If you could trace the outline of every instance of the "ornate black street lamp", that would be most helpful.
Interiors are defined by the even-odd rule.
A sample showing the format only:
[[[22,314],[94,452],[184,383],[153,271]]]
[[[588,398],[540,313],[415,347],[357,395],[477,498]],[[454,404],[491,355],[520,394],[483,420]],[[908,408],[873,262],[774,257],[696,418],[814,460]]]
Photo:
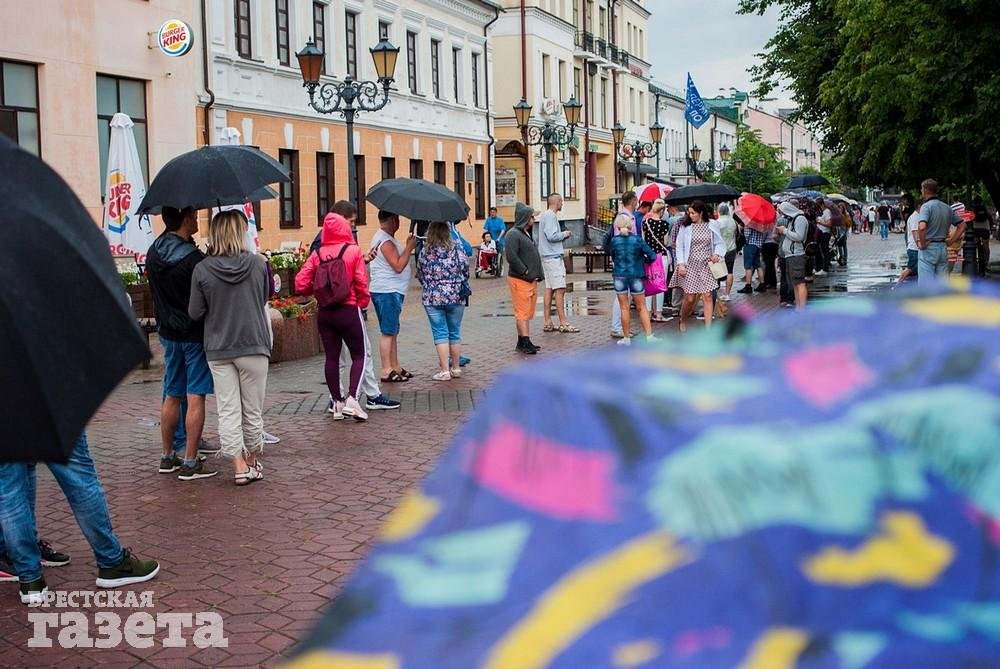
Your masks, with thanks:
[[[659,146],[665,129],[658,121],[650,127],[650,142],[644,142],[637,140],[631,143],[625,143],[626,128],[617,121],[611,130],[616,150],[616,155],[623,160],[635,160],[635,186],[638,187],[641,177],[641,164],[642,160],[659,156]]]
[[[573,140],[576,128],[579,123],[581,112],[583,105],[573,97],[563,104],[563,110],[566,120],[566,125],[557,124],[546,120],[543,125],[529,125],[531,117],[532,106],[523,98],[513,106],[516,123],[521,133],[523,142],[527,146],[542,146],[544,153],[543,169],[545,170],[545,180],[551,187],[552,179],[552,161],[551,152],[558,146],[566,146]]]
[[[702,150],[696,145],[690,149],[689,162],[695,175],[701,177],[703,172],[720,172],[728,167],[731,151],[727,145],[723,145],[719,151],[720,160],[717,161],[713,158],[706,161],[700,161]]]
[[[757,169],[750,168],[744,169],[743,160],[738,158],[733,161],[732,165],[736,171],[740,174],[741,178],[745,176],[749,179],[749,191],[753,193],[753,179],[755,174],[763,172],[766,167],[766,159],[762,157],[757,159]]]
[[[369,49],[374,61],[378,81],[357,81],[349,74],[340,82],[326,82],[321,85],[319,81],[325,55],[310,39],[302,50],[296,54],[304,84],[308,91],[310,107],[322,114],[340,113],[345,120],[347,129],[348,179],[350,202],[357,203],[353,125],[355,116],[359,112],[373,112],[383,109],[389,102],[389,91],[394,79],[395,66],[400,49],[384,38]]]

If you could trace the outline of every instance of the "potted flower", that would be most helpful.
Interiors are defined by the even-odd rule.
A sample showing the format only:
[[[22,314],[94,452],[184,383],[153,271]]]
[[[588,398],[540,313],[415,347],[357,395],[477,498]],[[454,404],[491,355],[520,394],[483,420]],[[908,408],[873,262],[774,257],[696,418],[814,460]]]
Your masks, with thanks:
[[[279,296],[284,297],[295,294],[294,287],[294,280],[295,276],[308,257],[309,252],[307,247],[302,246],[292,251],[269,251],[265,253],[271,267],[279,281]]]
[[[145,277],[135,263],[129,263],[118,267],[120,278],[130,298],[132,306],[137,318],[142,319],[155,318],[155,310],[150,287]]]
[[[296,297],[278,297],[269,301],[271,322],[274,335],[271,358],[271,362],[280,362],[315,356],[320,353],[320,342],[316,321],[317,303],[314,298]]]

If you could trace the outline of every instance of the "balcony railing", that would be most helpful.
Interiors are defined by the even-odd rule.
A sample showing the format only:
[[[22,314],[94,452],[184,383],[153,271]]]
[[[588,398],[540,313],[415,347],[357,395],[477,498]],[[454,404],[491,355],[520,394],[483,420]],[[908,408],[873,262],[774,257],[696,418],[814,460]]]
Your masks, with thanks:
[[[575,35],[575,46],[580,49],[586,52],[624,67],[628,68],[630,64],[630,54],[612,43],[587,31],[578,31]]]

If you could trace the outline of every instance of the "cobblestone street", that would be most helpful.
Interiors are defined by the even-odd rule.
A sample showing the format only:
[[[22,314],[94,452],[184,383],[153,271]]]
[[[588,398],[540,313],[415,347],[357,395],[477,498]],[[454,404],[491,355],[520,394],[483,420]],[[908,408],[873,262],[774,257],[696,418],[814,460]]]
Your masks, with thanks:
[[[506,279],[473,280],[474,295],[464,320],[464,351],[472,360],[463,377],[445,383],[432,381],[435,356],[417,288],[407,298],[400,340],[401,363],[417,376],[407,384],[388,384],[382,390],[403,402],[401,411],[372,411],[368,423],[334,422],[327,413],[322,357],[271,366],[264,426],[282,441],[266,448],[266,481],[245,489],[234,487],[228,462],[208,460],[221,470],[216,478],[188,483],[158,473],[160,371],[137,372],[109,398],[90,425],[88,435],[119,537],[141,557],[159,559],[162,572],[144,588],[154,592],[155,612],[217,612],[222,616],[229,647],[201,650],[190,645],[174,649],[161,645],[166,630],[160,629],[151,648],[62,649],[51,631],[52,648],[28,648],[33,629],[13,583],[0,588],[0,666],[107,667],[272,666],[289,654],[370,549],[375,532],[402,495],[432,469],[438,454],[499,373],[523,359],[513,351],[516,336]],[[92,590],[97,567],[61,492],[45,468],[41,466],[37,498],[40,536],[74,558],[67,567],[46,569],[45,575],[51,590]],[[533,321],[534,341],[544,349],[526,364],[539,364],[554,356],[608,345],[611,294],[604,284],[608,275],[576,273],[568,299],[571,322],[583,331],[578,334],[541,333],[541,317]],[[811,298],[830,299],[889,288],[898,273],[897,263],[905,257],[902,236],[853,235],[850,240],[851,264],[815,280]],[[772,292],[747,298],[734,293],[733,304],[746,300],[759,312],[777,309],[777,296]],[[217,442],[214,399],[209,398],[206,439]],[[674,336],[677,320],[656,327],[663,336]],[[372,313],[368,323],[377,350],[377,324]],[[86,611],[94,637],[94,610]]]

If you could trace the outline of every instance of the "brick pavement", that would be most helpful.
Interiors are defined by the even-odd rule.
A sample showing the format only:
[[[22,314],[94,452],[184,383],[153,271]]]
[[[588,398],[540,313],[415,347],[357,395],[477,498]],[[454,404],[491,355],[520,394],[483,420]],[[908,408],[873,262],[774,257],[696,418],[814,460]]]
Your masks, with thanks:
[[[89,426],[90,441],[119,536],[141,556],[161,560],[160,577],[133,590],[154,590],[156,612],[217,612],[223,616],[229,647],[208,649],[161,647],[162,629],[153,648],[79,649],[28,649],[31,626],[11,584],[0,587],[0,666],[120,667],[272,666],[291,650],[368,551],[377,528],[403,494],[432,469],[435,459],[477,399],[502,369],[523,361],[512,350],[515,339],[513,318],[505,280],[487,279],[473,281],[475,294],[464,321],[465,351],[474,360],[462,378],[445,383],[431,381],[436,359],[417,290],[408,295],[400,344],[403,364],[418,376],[409,383],[387,385],[384,390],[406,401],[405,411],[373,412],[369,423],[334,422],[322,410],[324,392],[321,358],[271,365],[265,427],[282,438],[282,443],[267,448],[265,482],[241,489],[232,486],[228,465],[219,461],[220,477],[187,484],[157,473],[159,372],[139,372],[111,396]],[[44,467],[39,476],[38,513],[41,535],[74,557],[70,566],[45,570],[50,587],[57,590],[91,589],[95,570],[93,558],[62,496]],[[572,321],[584,331],[579,334],[540,333],[541,319],[536,319],[534,339],[544,350],[526,365],[569,351],[591,349],[608,343],[611,292],[594,290],[607,275],[575,274],[569,301]],[[852,266],[817,280],[812,292],[817,299],[886,287],[898,271],[892,265],[903,255],[900,236],[883,243],[877,237],[857,236],[851,239]],[[742,297],[759,312],[777,308],[774,293]],[[206,437],[216,439],[214,403],[210,400]],[[677,321],[655,327],[664,335],[676,330]]]

